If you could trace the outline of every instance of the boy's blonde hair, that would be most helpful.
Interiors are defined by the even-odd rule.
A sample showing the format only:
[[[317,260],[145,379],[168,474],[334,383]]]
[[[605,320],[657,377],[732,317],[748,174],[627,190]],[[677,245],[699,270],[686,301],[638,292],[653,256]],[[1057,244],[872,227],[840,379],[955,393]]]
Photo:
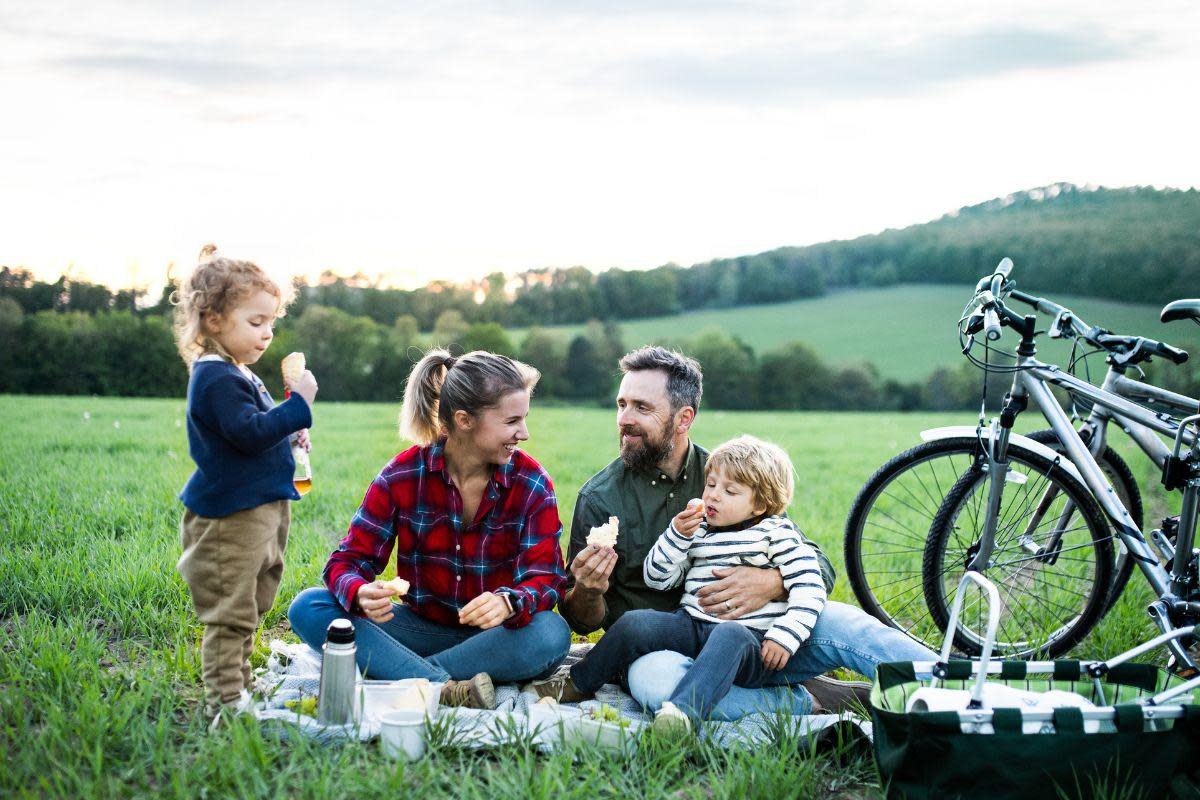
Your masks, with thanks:
[[[264,290],[279,299],[277,317],[283,316],[287,305],[291,302],[293,294],[290,284],[284,288],[253,262],[229,259],[218,255],[216,245],[209,243],[201,248],[198,266],[183,280],[178,290],[172,294],[171,301],[175,305],[173,327],[180,355],[190,368],[195,359],[207,353],[216,353],[228,358],[218,343],[208,337],[204,324],[205,315],[222,319],[256,290]]]
[[[720,469],[726,477],[746,486],[753,492],[756,504],[764,506],[766,514],[771,516],[784,513],[794,494],[794,469],[788,456],[779,446],[748,435],[743,435],[719,445],[709,455],[705,468],[706,477],[713,469]]]

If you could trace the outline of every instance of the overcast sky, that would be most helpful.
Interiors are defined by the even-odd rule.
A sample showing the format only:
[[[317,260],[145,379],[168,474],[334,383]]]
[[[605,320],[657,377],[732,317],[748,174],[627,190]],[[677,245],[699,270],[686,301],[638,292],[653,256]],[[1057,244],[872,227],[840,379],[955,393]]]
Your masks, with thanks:
[[[628,0],[497,2],[36,2],[4,0],[0,10],[0,262],[53,278],[65,270],[118,286],[159,283],[169,261],[189,267],[204,241],[281,273],[366,272],[405,286],[543,266],[642,267],[697,261],[868,233],[932,219],[952,209],[1049,182],[1190,187],[1200,185],[1200,3],[1181,2],[897,2],[890,0],[799,2]]]

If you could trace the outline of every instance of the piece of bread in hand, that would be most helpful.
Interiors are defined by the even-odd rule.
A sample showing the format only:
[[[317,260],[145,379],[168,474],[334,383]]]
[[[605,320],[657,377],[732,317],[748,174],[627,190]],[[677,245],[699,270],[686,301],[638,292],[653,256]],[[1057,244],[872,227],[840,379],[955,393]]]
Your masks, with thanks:
[[[618,536],[618,532],[619,522],[617,516],[610,516],[608,522],[599,526],[592,527],[586,541],[589,546],[604,547],[615,547]]]
[[[394,589],[394,596],[403,596],[407,594],[410,588],[409,582],[399,577],[386,581],[381,581],[381,584]]]
[[[281,360],[281,371],[286,385],[291,386],[301,379],[306,369],[306,360],[304,354],[300,352],[292,352]]]

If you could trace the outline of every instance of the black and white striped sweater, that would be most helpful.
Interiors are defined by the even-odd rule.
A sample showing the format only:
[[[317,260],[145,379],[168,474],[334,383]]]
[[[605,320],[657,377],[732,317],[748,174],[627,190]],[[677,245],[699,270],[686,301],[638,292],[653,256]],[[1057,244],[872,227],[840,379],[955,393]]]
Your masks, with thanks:
[[[734,620],[751,628],[766,631],[765,635],[792,653],[807,639],[826,602],[826,593],[815,551],[804,540],[789,518],[779,515],[766,518],[749,528],[716,532],[701,528],[690,538],[682,536],[671,525],[662,533],[644,560],[643,571],[646,586],[665,590],[684,583],[685,592],[680,604],[693,617],[717,623],[725,621],[704,612],[700,607],[696,594],[701,587],[718,580],[713,574],[713,568],[748,566],[780,570],[788,597],[787,601],[772,601],[760,609]]]

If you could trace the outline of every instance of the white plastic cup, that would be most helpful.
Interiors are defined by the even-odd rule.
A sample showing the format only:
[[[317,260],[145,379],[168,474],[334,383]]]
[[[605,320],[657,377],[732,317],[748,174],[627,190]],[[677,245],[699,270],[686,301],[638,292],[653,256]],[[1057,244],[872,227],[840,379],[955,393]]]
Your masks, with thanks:
[[[395,710],[386,712],[381,717],[381,750],[387,756],[398,759],[402,757],[410,761],[416,761],[424,755],[426,748],[425,727],[426,715],[424,710]]]

